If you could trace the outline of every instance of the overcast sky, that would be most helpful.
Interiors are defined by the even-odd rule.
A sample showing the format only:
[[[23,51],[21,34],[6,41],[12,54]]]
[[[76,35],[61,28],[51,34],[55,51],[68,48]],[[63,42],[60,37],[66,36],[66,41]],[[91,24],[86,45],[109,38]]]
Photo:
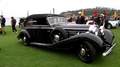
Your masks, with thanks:
[[[98,7],[108,7],[118,9],[120,9],[120,0],[0,0],[0,14],[4,14],[2,15],[9,17],[13,16],[18,17],[23,16],[27,16],[27,10],[29,10],[29,14],[42,13],[50,13],[51,11],[51,14],[54,7],[55,9],[55,13],[58,14],[64,11],[72,10],[76,10],[88,8],[93,8],[97,6]]]

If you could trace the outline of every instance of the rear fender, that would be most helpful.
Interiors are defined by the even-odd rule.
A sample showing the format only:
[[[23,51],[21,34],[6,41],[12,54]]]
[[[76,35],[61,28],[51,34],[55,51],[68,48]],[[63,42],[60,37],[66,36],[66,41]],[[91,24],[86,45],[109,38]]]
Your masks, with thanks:
[[[22,38],[23,35],[27,35],[29,39],[30,37],[29,33],[25,30],[23,30],[25,29],[21,30],[18,36],[17,35],[18,39]]]

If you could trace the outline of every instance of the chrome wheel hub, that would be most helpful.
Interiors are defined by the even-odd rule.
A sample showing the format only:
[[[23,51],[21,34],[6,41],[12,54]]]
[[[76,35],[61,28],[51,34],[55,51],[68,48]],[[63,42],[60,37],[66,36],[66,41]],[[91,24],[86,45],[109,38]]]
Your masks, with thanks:
[[[108,29],[111,28],[111,25],[108,25]]]
[[[26,41],[26,37],[23,37],[23,41],[25,42]]]
[[[54,35],[54,38],[55,42],[59,42],[60,40],[60,39],[59,35]]]
[[[85,56],[86,52],[84,48],[81,48],[80,53],[82,56]]]

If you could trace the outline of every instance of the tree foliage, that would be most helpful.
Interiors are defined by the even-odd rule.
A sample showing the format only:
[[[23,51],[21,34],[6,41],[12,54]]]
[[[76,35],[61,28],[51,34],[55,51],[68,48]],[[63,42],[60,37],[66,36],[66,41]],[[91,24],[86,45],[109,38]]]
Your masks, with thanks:
[[[113,15],[115,10],[116,10],[118,15],[120,15],[120,10],[114,9],[115,8],[102,7],[98,7],[94,8],[88,8],[84,9],[85,16],[86,15],[93,15],[94,11],[96,10],[97,11],[97,15],[105,13],[103,12],[106,11],[106,13],[110,16],[112,16]],[[70,13],[75,14],[77,15],[79,11],[82,11],[82,9],[78,9],[80,10],[68,11],[60,13],[63,15],[66,13]]]

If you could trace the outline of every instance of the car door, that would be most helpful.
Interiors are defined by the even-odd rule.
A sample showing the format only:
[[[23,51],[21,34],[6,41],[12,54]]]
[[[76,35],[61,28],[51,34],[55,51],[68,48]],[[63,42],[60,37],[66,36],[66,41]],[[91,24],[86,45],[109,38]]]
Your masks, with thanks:
[[[43,43],[50,43],[51,42],[50,37],[51,28],[46,18],[38,18],[37,20],[37,24],[39,28],[38,28],[36,36],[37,36],[37,38],[38,42]]]
[[[30,19],[25,20],[24,25],[25,26],[24,29],[28,32],[30,36],[30,40],[34,42],[36,42],[38,38],[38,34],[37,36],[38,32],[39,29],[40,31],[40,27],[37,25],[38,21],[37,20],[33,18],[28,18]]]
[[[27,29],[31,36],[32,40],[32,41],[36,42],[45,43],[49,43],[50,42],[49,38],[50,38],[49,34],[50,36],[50,31],[49,33],[50,29],[49,27],[50,27],[47,22],[46,18],[33,18],[33,20],[32,18],[30,22],[29,20],[30,24],[30,25],[28,29]]]

